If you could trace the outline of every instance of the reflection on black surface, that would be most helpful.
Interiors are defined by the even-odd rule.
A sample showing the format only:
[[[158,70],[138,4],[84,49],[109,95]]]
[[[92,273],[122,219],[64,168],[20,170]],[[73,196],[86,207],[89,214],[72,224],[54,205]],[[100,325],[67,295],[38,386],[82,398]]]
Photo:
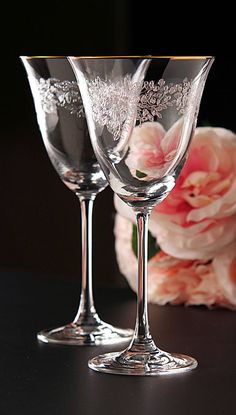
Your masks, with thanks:
[[[39,344],[36,339],[36,332],[49,321],[53,325],[64,322],[76,310],[78,286],[72,282],[54,281],[43,275],[37,277],[31,273],[17,272],[1,272],[0,313],[1,340],[0,345],[0,380],[1,384],[0,399],[1,414],[21,413],[32,415],[47,414],[51,415],[105,414],[114,414],[167,415],[231,414],[234,391],[236,364],[234,357],[236,340],[235,333],[235,314],[231,311],[222,309],[210,310],[203,307],[163,306],[150,305],[150,323],[154,338],[164,348],[171,351],[190,353],[199,360],[199,366],[194,372],[173,376],[152,378],[120,376],[96,373],[88,369],[87,362],[89,358],[100,353],[114,350],[117,348],[103,347],[82,348]],[[135,312],[135,300],[132,292],[116,289],[103,289],[96,292],[98,309],[102,317],[124,327],[133,325]]]

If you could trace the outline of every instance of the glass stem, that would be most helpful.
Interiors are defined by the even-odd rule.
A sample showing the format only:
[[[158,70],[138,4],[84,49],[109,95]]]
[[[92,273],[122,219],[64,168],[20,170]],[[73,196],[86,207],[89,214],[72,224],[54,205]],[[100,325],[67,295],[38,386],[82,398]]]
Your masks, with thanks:
[[[136,324],[135,329],[134,336],[129,347],[129,351],[135,352],[140,351],[156,351],[157,348],[154,343],[151,336],[149,329],[148,315],[147,294],[147,272],[148,250],[148,221],[150,212],[141,212],[136,215],[137,226],[138,242],[138,283],[137,306],[137,311]]]
[[[80,325],[89,325],[96,324],[100,322],[94,306],[92,283],[92,216],[93,206],[95,195],[92,195],[88,197],[79,196],[80,203],[81,209],[81,220],[82,252],[82,284],[80,302],[78,311],[73,323]]]

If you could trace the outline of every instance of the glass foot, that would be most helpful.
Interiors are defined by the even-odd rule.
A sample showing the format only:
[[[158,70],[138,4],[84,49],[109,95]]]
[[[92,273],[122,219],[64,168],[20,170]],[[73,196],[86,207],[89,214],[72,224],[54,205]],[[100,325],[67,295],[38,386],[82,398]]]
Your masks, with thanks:
[[[89,360],[88,367],[96,371],[114,374],[125,375],[154,376],[180,373],[191,370],[197,367],[197,362],[194,358],[181,354],[170,354],[159,350],[158,352],[150,353],[136,353],[126,350],[127,351],[116,353],[118,352],[100,355]]]
[[[72,323],[62,327],[44,330],[37,334],[37,339],[45,343],[52,343],[57,344],[85,346],[109,345],[129,341],[133,334],[133,330],[129,329],[122,329],[114,327],[104,322],[100,321],[97,325],[81,325],[74,323]]]

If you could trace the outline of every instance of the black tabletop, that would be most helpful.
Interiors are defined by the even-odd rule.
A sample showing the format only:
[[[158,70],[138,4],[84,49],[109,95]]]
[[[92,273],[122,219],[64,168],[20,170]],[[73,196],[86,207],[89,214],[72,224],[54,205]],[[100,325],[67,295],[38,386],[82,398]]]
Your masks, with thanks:
[[[186,374],[156,377],[131,377],[96,373],[87,368],[87,362],[90,357],[105,351],[121,349],[121,346],[91,347],[61,346],[42,344],[36,340],[36,332],[43,328],[60,325],[73,319],[77,307],[79,288],[74,282],[39,277],[29,273],[1,271],[0,279],[0,415],[51,415],[106,414],[190,415],[205,414],[224,415],[236,414],[234,401],[236,386],[236,316],[234,312],[222,309],[208,310],[203,307],[195,307],[171,306],[159,307],[155,305],[150,305],[150,323],[153,336],[160,347],[168,351],[180,352],[194,356],[199,362],[198,368]],[[128,290],[109,288],[98,288],[96,292],[96,303],[100,316],[110,323],[124,327],[133,327],[135,316],[135,296]]]

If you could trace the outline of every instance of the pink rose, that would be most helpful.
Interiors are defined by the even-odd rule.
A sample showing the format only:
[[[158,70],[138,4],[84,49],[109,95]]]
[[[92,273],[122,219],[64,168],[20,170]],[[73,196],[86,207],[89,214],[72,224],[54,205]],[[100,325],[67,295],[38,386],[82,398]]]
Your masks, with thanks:
[[[232,306],[236,307],[236,241],[226,248],[223,252],[213,259],[213,267],[217,280],[218,285],[220,288],[224,296],[227,300]]]
[[[156,237],[161,248],[167,253],[175,257],[186,259],[211,259],[221,252],[223,248],[236,239],[236,135],[230,131],[222,128],[205,128],[201,127],[196,130],[191,146],[189,157],[174,188],[164,201],[154,209],[150,228]]]
[[[169,256],[161,251],[150,260],[148,268],[149,272],[149,281],[153,279],[152,285],[153,289],[151,299],[151,301],[162,305],[168,303],[174,304],[199,305],[205,305],[209,306],[218,305],[226,305],[226,301],[217,282],[217,279],[212,266],[212,263],[205,263],[200,261],[182,260]]]
[[[235,269],[236,261],[236,242],[229,250],[212,261],[207,262],[196,260],[181,260],[170,256],[161,251],[149,260],[148,265],[148,301],[162,305],[169,303],[172,304],[203,305],[211,306],[218,305],[227,307],[232,309],[236,308],[236,273]],[[138,264],[137,259],[132,249],[132,222],[117,213],[115,223],[116,249],[117,259],[120,270],[126,277],[132,289],[137,292],[137,274]]]
[[[130,142],[130,150],[126,162],[126,163],[135,176],[137,171],[144,173],[149,178],[153,177],[157,178],[162,177],[168,173],[176,162],[177,148],[179,147],[183,123],[183,119],[181,118],[166,132],[160,123],[156,122],[146,122],[143,124],[134,128],[132,134]]]
[[[150,219],[150,224],[149,228],[162,250],[151,259],[148,264],[149,280],[148,293],[149,301],[155,302],[159,304],[178,304],[182,303],[191,304],[221,305],[236,310],[236,135],[230,131],[222,128],[197,128],[193,138],[188,159],[173,190],[161,204],[155,207]],[[168,171],[169,167],[166,156],[170,148],[163,146],[163,142],[168,136],[156,122],[155,128],[151,123],[147,123],[146,134],[137,137],[137,149],[134,141],[131,147],[129,162],[133,162],[133,169],[139,170],[153,176]],[[126,277],[133,289],[137,291],[137,259],[132,250],[132,224],[136,222],[134,212],[123,202],[115,196],[115,205],[118,212],[115,229],[117,258],[121,271]],[[143,139],[146,146],[140,145]],[[180,142],[178,137],[175,143]]]

